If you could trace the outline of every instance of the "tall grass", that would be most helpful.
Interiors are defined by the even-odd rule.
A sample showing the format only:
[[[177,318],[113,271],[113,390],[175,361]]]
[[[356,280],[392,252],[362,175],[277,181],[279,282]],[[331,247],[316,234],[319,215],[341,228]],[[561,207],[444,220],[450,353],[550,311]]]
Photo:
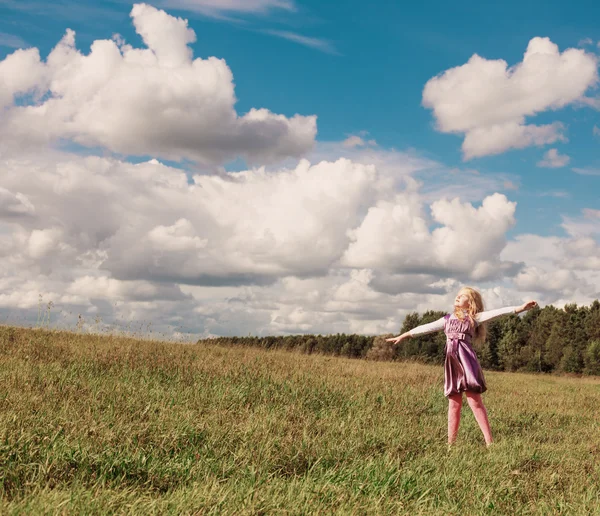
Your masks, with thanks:
[[[497,442],[489,451],[468,408],[464,409],[458,445],[446,450],[446,401],[442,394],[442,368],[416,364],[373,362],[278,351],[153,342],[124,338],[2,327],[0,335],[0,513],[278,514],[342,513],[349,514],[486,514],[511,513],[600,514],[600,380],[487,372],[489,392],[484,395]]]

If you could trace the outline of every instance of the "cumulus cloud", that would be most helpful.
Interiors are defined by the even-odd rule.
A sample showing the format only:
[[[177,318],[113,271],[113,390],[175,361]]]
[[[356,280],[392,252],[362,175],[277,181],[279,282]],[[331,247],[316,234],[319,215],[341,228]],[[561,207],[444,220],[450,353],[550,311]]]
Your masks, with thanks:
[[[557,291],[565,292],[572,292],[573,289],[580,281],[572,270],[566,269],[541,270],[535,267],[527,267],[517,275],[514,281],[515,284],[520,290],[550,293]]]
[[[587,237],[600,234],[600,210],[590,209],[583,209],[580,217],[563,217],[563,221],[561,225],[571,237]]]
[[[24,217],[14,232],[12,246],[27,245],[29,257],[44,257],[44,263],[51,264],[53,256],[62,255],[62,266],[93,263],[120,279],[167,280],[195,284],[234,284],[271,282],[284,275],[323,275],[341,257],[348,243],[346,229],[359,224],[361,215],[378,194],[376,168],[342,159],[313,165],[303,160],[294,168],[269,172],[262,168],[218,176],[196,175],[190,184],[184,172],[153,161],[136,165],[112,159],[93,157],[82,158],[54,154],[52,167],[48,155],[2,163],[3,196],[6,213],[29,214],[35,205],[35,216]],[[25,188],[28,196],[10,194],[17,188]],[[65,245],[74,251],[67,261]]]
[[[0,110],[11,104],[15,96],[21,95],[30,92],[41,94],[41,90],[46,88],[45,67],[40,61],[39,51],[35,48],[25,50],[20,49],[9,55],[5,59],[0,62]]]
[[[344,229],[359,222],[358,213],[368,205],[376,193],[370,184],[376,180],[374,168],[341,160],[337,162],[312,165],[303,160],[296,168],[272,173],[259,169],[220,176],[195,176],[193,185],[182,184],[178,191],[157,191],[156,195],[176,196],[179,201],[166,207],[172,214],[159,214],[163,220],[185,212],[187,220],[164,226],[156,226],[155,215],[130,228],[120,228],[111,239],[107,259],[103,266],[119,278],[144,277],[195,284],[236,284],[273,282],[279,275],[324,275],[346,248],[348,239]]]
[[[67,292],[81,299],[105,299],[125,301],[147,301],[166,300],[178,300],[191,299],[190,295],[184,295],[179,288],[171,284],[160,284],[143,281],[122,281],[104,276],[93,276],[87,275],[76,278],[67,288]]]
[[[518,290],[540,296],[545,302],[561,306],[565,303],[572,302],[587,304],[600,296],[600,245],[598,241],[600,210],[583,209],[579,217],[563,217],[563,227],[567,233],[566,237],[546,237],[529,234],[518,235],[515,239],[509,242],[502,252],[501,258],[507,260],[521,260],[527,264],[516,276],[513,283]]]
[[[290,118],[273,113],[266,109],[252,109],[242,117],[236,114],[233,75],[224,60],[213,57],[193,59],[190,45],[196,37],[188,22],[145,4],[135,4],[131,12],[134,27],[147,47],[139,49],[113,40],[95,40],[88,55],[80,53],[75,46],[75,33],[69,30],[45,61],[41,61],[38,50],[17,51],[0,62],[0,106],[5,108],[0,126],[0,135],[4,145],[11,142],[38,145],[66,138],[88,147],[100,146],[120,154],[144,156],[149,155],[175,160],[190,160],[206,164],[222,163],[240,156],[252,162],[276,161],[289,156],[300,156],[312,147],[316,133],[316,117],[296,115]]]
[[[501,195],[488,196],[479,207],[453,199],[426,204],[419,196],[419,184],[409,181],[411,171],[420,170],[417,158],[405,156],[403,192],[389,188],[393,170],[355,162],[346,158],[312,164],[305,160],[292,167],[269,170],[260,168],[214,175],[197,175],[188,180],[185,172],[153,160],[133,165],[113,158],[87,157],[43,150],[30,157],[0,159],[2,213],[0,264],[11,281],[4,284],[4,306],[35,307],[40,293],[58,305],[92,316],[116,320],[158,320],[170,327],[197,334],[242,333],[389,331],[399,325],[404,314],[420,303],[444,306],[448,289],[455,287],[456,279],[489,278],[493,267],[513,275],[510,263],[498,261],[496,255],[504,244],[502,232],[511,226],[514,204]],[[421,257],[405,244],[422,240]],[[399,242],[377,240],[396,233],[400,235]],[[451,284],[440,282],[440,278],[453,278]],[[372,218],[379,213],[391,221]],[[470,247],[466,260],[462,245]]]
[[[352,135],[342,142],[343,147],[352,148],[370,146],[376,146],[376,141],[371,139],[372,140],[364,140],[361,136],[357,135]]]
[[[145,45],[135,49],[120,38],[95,42],[86,56],[78,50],[71,30],[43,61],[37,49],[18,50],[0,63],[0,316],[13,322],[15,315],[34,322],[38,311],[52,301],[66,323],[79,320],[92,329],[101,319],[110,327],[150,323],[171,335],[233,335],[287,333],[384,333],[398,330],[406,312],[450,308],[455,291],[465,282],[478,284],[490,308],[519,302],[535,289],[541,300],[590,298],[600,287],[595,209],[562,221],[568,237],[506,240],[515,222],[515,203],[499,192],[516,187],[514,177],[447,168],[418,154],[381,148],[361,132],[342,142],[315,142],[315,117],[277,115],[257,108],[240,117],[234,110],[233,73],[220,58],[194,59],[190,46],[196,36],[186,21],[140,3],[132,9],[133,24]],[[163,164],[153,156],[218,165],[237,156],[260,163],[245,170],[207,175]],[[68,149],[90,146],[89,157],[56,148]],[[150,156],[135,164],[116,154]],[[537,129],[524,126],[534,138],[548,139]],[[241,5],[233,1],[227,4],[232,13]]]
[[[0,218],[7,218],[26,216],[32,215],[35,211],[34,207],[26,196],[18,192],[14,193],[4,188],[0,187]]]
[[[563,125],[557,122],[543,125],[526,124],[526,118],[548,110],[556,110],[583,99],[587,90],[597,82],[597,61],[596,56],[581,49],[567,49],[561,53],[556,45],[547,38],[536,37],[530,41],[521,63],[511,67],[503,60],[489,60],[474,54],[465,65],[447,70],[426,83],[423,93],[423,105],[433,111],[440,132],[465,134],[462,148],[465,159],[497,154],[510,149],[549,144],[565,140]]]
[[[479,209],[468,203],[463,203],[457,198],[451,200],[441,199],[430,206],[432,221],[440,226],[430,231],[429,221],[417,196],[400,194],[392,201],[380,201],[370,209],[359,227],[349,233],[352,241],[341,262],[348,267],[371,267],[398,273],[405,272],[456,276],[477,280],[483,280],[515,270],[516,264],[500,261],[496,258],[506,243],[505,233],[514,223],[515,203],[511,202],[502,194],[495,194],[484,199]]]
[[[570,157],[567,155],[563,155],[559,153],[557,149],[549,149],[544,155],[543,159],[537,163],[537,167],[554,168],[560,168],[566,166],[570,161]]]

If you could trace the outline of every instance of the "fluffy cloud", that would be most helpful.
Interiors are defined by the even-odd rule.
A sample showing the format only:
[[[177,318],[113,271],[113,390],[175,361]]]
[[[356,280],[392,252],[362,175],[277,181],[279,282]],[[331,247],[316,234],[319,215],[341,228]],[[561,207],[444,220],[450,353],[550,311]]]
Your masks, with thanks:
[[[544,155],[544,159],[537,163],[537,166],[541,167],[552,168],[560,168],[565,166],[570,162],[570,157],[566,155],[561,155],[557,149],[549,149]]]
[[[445,306],[448,290],[457,288],[456,280],[440,283],[440,278],[489,278],[491,266],[501,269],[512,264],[498,262],[496,255],[504,245],[503,234],[511,225],[515,205],[501,195],[488,196],[478,208],[467,202],[441,200],[427,206],[419,196],[419,185],[403,174],[400,186],[391,189],[392,169],[357,163],[345,158],[313,164],[302,160],[294,167],[269,170],[264,168],[188,178],[185,172],[153,160],[135,165],[112,158],[84,157],[53,151],[39,151],[35,157],[0,158],[3,205],[0,262],[4,275],[2,307],[36,308],[40,295],[66,310],[109,321],[158,320],[165,326],[194,334],[299,332],[390,331],[398,326],[403,314],[422,303]],[[401,245],[391,249],[377,239],[396,232],[402,235],[401,244],[422,239],[421,257]],[[403,173],[419,169],[417,160],[406,155]],[[372,218],[379,213],[395,222]],[[463,245],[470,245],[470,252],[463,256]],[[427,273],[414,274],[425,267]]]
[[[514,286],[519,290],[540,296],[544,302],[559,305],[569,302],[587,304],[600,296],[600,244],[597,239],[600,227],[597,222],[600,217],[597,210],[584,209],[580,217],[564,217],[563,226],[569,236],[563,237],[544,237],[537,235],[525,234],[517,236],[514,241],[509,242],[501,254],[501,258],[507,260],[521,260],[527,264],[514,279]]]
[[[563,217],[563,221],[562,226],[570,236],[575,238],[580,237],[588,237],[600,234],[600,210],[590,209],[583,209],[580,217],[572,218],[574,217]]]
[[[342,255],[348,244],[347,228],[357,225],[362,214],[378,194],[376,168],[343,159],[314,165],[302,160],[295,168],[270,172],[262,168],[218,176],[196,175],[190,184],[184,171],[162,165],[155,160],[137,165],[106,158],[84,157],[54,153],[41,153],[35,158],[10,159],[1,163],[3,188],[0,194],[3,217],[8,224],[5,231],[11,233],[10,246],[12,256],[27,257],[29,267],[52,267],[55,259],[63,267],[97,267],[122,280],[176,281],[193,284],[231,284],[271,282],[284,275],[324,275]],[[13,194],[22,189],[26,194]]]
[[[368,267],[400,273],[405,272],[424,274],[447,275],[481,281],[516,270],[518,264],[500,261],[496,258],[506,243],[505,233],[514,223],[515,203],[510,202],[503,194],[495,194],[484,199],[479,209],[468,203],[461,203],[459,199],[435,201],[431,206],[431,215],[434,223],[440,226],[430,231],[429,223],[416,196],[399,194],[393,201],[380,201],[370,209],[359,227],[349,233],[352,241],[343,258],[343,264],[352,267]]]
[[[133,24],[146,46],[137,50],[120,39],[94,42],[88,55],[78,52],[71,30],[43,61],[36,49],[17,51],[0,62],[0,315],[4,320],[33,322],[53,302],[54,324],[74,327],[74,320],[93,329],[107,327],[138,331],[151,326],[167,335],[232,335],[313,332],[380,333],[397,331],[406,312],[450,308],[455,291],[465,282],[475,282],[482,290],[489,308],[520,302],[534,293],[543,303],[563,299],[590,300],[600,289],[596,210],[563,220],[567,238],[520,237],[507,243],[506,235],[515,223],[515,203],[499,192],[514,188],[514,177],[448,169],[417,154],[382,149],[362,132],[343,142],[322,142],[312,147],[316,130],[314,117],[285,117],[257,108],[240,117],[234,109],[233,76],[223,60],[193,58],[190,45],[196,39],[187,22],[141,3],[132,9]],[[213,175],[197,174],[150,159],[134,164],[113,152],[219,164],[239,155],[262,165],[231,173],[215,167]],[[521,124],[533,139],[547,140],[541,129]],[[96,156],[56,150],[56,141],[63,150],[88,146]],[[214,2],[212,7],[239,11],[242,4]],[[277,3],[244,4],[250,10]]]
[[[95,40],[88,55],[81,54],[75,47],[75,33],[70,29],[44,62],[40,60],[38,49],[17,51],[0,62],[0,107],[5,107],[0,129],[3,144],[38,145],[66,138],[89,147],[99,146],[124,155],[150,155],[175,160],[187,159],[206,164],[220,163],[240,156],[251,161],[269,162],[291,156],[300,156],[312,147],[316,133],[316,117],[296,115],[290,118],[275,114],[266,109],[253,109],[239,117],[234,108],[235,98],[232,74],[224,60],[211,57],[207,59],[193,58],[189,44],[195,41],[195,34],[186,21],[144,4],[136,4],[131,11],[134,26],[148,48],[138,49],[117,40]],[[20,98],[18,105],[13,103],[14,98]]]
[[[7,218],[18,217],[32,215],[35,211],[34,207],[26,196],[18,192],[14,193],[4,188],[0,187],[0,218]]]
[[[376,144],[375,140],[370,140],[366,141],[360,136],[356,135],[352,135],[342,142],[343,147],[351,148],[369,146],[375,146]]]
[[[512,148],[522,148],[533,145],[541,145],[564,141],[563,128],[560,123],[541,125],[526,124],[525,118],[550,109],[555,110],[583,99],[586,91],[597,82],[597,61],[595,56],[580,49],[567,49],[561,53],[556,45],[547,38],[535,37],[529,43],[522,62],[510,68],[504,60],[488,60],[475,54],[465,65],[450,69],[428,81],[423,92],[423,105],[433,110],[438,129],[443,132],[465,134],[462,150],[466,159],[500,153]]]
[[[375,168],[340,160],[334,163],[322,163],[312,166],[304,160],[294,169],[271,173],[261,169],[218,176],[195,176],[193,185],[182,184],[180,189],[155,191],[155,196],[175,196],[179,201],[166,205],[162,212],[127,228],[120,228],[111,239],[107,261],[102,265],[119,278],[143,277],[194,284],[235,284],[272,282],[278,277],[288,275],[324,275],[341,255],[347,244],[346,228],[359,222],[358,215],[375,195],[370,183],[375,181]],[[175,218],[177,213],[186,213],[187,222],[157,227],[158,215],[163,219]],[[158,235],[162,241],[156,246]]]

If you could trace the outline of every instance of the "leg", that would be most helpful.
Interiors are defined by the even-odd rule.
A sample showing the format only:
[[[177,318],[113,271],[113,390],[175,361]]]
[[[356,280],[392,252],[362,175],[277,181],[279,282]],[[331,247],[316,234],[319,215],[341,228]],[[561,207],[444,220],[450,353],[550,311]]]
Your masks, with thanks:
[[[462,394],[454,394],[448,396],[449,405],[448,410],[448,444],[453,444],[456,439],[460,422],[462,403]]]
[[[481,398],[481,394],[472,392],[466,392],[468,403],[483,434],[487,446],[493,442],[493,440],[489,423],[486,409]]]

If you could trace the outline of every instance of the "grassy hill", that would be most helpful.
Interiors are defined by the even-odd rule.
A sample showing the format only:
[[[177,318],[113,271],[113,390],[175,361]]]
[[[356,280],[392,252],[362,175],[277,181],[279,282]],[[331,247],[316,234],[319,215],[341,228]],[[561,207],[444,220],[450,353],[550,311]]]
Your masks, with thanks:
[[[321,513],[368,514],[528,513],[587,514],[600,512],[600,380],[487,372],[489,391],[484,395],[496,441],[489,451],[465,402],[458,445],[446,450],[446,401],[442,393],[443,368],[410,363],[373,362],[260,349],[160,343],[119,337],[0,327],[0,513],[48,513],[297,514]]]

